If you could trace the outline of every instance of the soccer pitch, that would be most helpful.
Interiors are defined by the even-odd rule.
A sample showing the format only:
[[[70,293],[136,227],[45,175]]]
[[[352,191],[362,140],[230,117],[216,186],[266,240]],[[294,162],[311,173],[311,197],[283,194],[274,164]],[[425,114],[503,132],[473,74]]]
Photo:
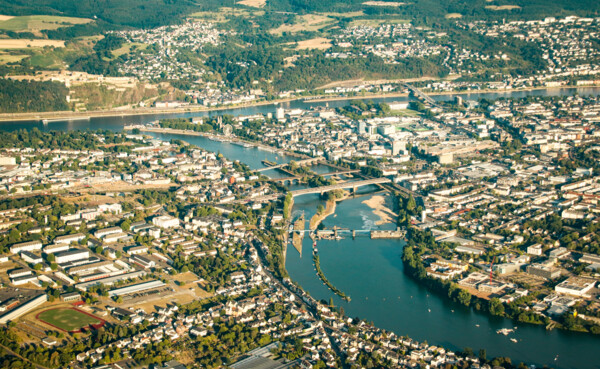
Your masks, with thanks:
[[[70,308],[59,308],[55,309],[52,309],[41,312],[36,318],[59,329],[69,332],[75,332],[80,330],[93,324],[95,325],[104,323],[104,321],[100,319],[76,309]]]

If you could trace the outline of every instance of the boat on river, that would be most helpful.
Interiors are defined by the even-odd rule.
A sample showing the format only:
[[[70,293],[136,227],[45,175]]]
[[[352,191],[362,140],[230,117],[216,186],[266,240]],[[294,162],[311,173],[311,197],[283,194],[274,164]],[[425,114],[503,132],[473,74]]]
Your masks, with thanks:
[[[89,121],[91,117],[89,116],[83,116],[81,117],[75,117],[61,118],[51,119],[45,118],[41,120],[44,125],[48,124],[49,123],[67,121],[72,121],[87,120]]]
[[[502,334],[506,336],[507,335],[515,331],[514,330],[514,329],[507,328],[503,328],[496,331],[497,334]]]

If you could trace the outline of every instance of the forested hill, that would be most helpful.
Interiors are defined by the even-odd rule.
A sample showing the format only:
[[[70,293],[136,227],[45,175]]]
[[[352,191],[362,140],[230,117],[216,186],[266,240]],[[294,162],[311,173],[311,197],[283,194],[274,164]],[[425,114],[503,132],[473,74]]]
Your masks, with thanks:
[[[214,9],[218,7],[233,4],[234,0],[201,0],[197,1],[189,0],[0,0],[0,13],[6,15],[54,15],[93,18],[97,18],[113,25],[128,26],[143,28],[149,28],[172,23],[195,11]]]
[[[402,14],[416,18],[427,17],[431,20],[444,19],[447,14],[457,13],[465,17],[480,19],[500,18],[539,19],[545,16],[563,16],[567,15],[600,16],[600,1],[594,0],[475,0],[383,0],[404,5],[394,6],[369,6],[375,1],[359,0],[268,0],[267,5],[274,9],[293,12],[343,12],[363,10],[368,14]],[[514,9],[506,10],[501,7],[511,6]]]
[[[538,19],[548,16],[578,15],[583,16],[600,16],[600,1],[596,0],[455,0],[384,0],[377,3],[385,1],[392,2],[392,6],[375,6],[367,0],[268,0],[265,10],[293,12],[301,14],[315,12],[346,12],[362,10],[365,14],[385,16],[387,14],[401,15],[414,20],[418,23],[430,23],[444,20],[447,15],[456,13],[470,19]],[[241,6],[234,0],[0,0],[0,13],[7,15],[28,15],[37,14],[81,17],[98,19],[113,25],[147,28],[173,23],[194,12],[217,9],[221,7]]]
[[[57,82],[17,81],[0,78],[0,113],[42,112],[45,111],[62,111],[70,109],[65,97],[69,92],[65,85]]]

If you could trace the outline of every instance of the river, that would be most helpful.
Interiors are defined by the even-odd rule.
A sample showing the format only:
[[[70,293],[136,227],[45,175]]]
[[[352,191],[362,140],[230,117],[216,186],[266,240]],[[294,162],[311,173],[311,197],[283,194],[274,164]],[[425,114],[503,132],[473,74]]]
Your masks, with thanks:
[[[302,258],[293,247],[287,247],[286,264],[290,277],[317,299],[334,299],[335,304],[344,307],[347,315],[372,321],[379,327],[423,341],[455,350],[470,347],[477,353],[480,348],[486,349],[488,357],[508,356],[516,363],[523,362],[540,366],[546,365],[557,368],[599,369],[600,364],[595,351],[600,343],[599,337],[578,333],[555,330],[547,332],[543,327],[518,324],[507,319],[487,316],[449,301],[444,297],[433,294],[404,274],[401,259],[403,242],[395,240],[371,240],[364,236],[353,239],[349,237],[338,241],[319,241],[318,245],[322,270],[331,283],[352,298],[350,302],[342,301],[324,285],[316,274],[312,260],[310,239],[304,239]],[[247,148],[227,142],[213,141],[203,137],[166,134],[153,134],[162,139],[181,139],[210,151],[219,152],[231,160],[239,160],[253,169],[263,168],[262,160],[289,162],[293,157],[255,148]],[[0,130],[28,129],[35,127],[45,130],[99,129],[121,130],[125,124],[150,122],[161,117],[155,116],[93,118],[89,121],[56,122],[43,125],[38,122],[16,122],[0,123]],[[333,226],[352,229],[393,228],[393,224],[374,225],[378,217],[362,202],[371,195],[348,199],[338,204],[335,214],[324,220],[323,224],[329,228]],[[295,199],[293,214],[304,212],[308,220],[321,202],[318,195],[303,195]],[[580,93],[600,94],[600,88],[519,92],[515,97],[530,95],[554,95]],[[262,106],[208,113],[242,115],[271,112],[275,107]],[[296,101],[281,105],[289,109],[326,104]],[[499,98],[500,94],[470,94],[466,99]],[[507,336],[497,334],[496,329],[518,327],[515,332]],[[320,165],[312,169],[320,173],[332,171],[330,167]],[[274,177],[286,176],[272,169],[264,174]],[[328,102],[331,107],[346,105],[347,101]],[[375,188],[363,187],[358,192],[367,193]],[[401,97],[375,101],[403,101]],[[452,96],[435,96],[441,100],[452,99]],[[177,116],[197,116],[202,114],[177,114]],[[518,343],[510,342],[510,338],[518,339]]]
[[[235,116],[274,113],[277,106],[287,109],[305,109],[318,106],[340,107],[348,105],[348,101],[359,97],[345,99],[323,102],[295,100],[276,105],[264,105],[234,108],[202,112],[185,113],[112,116],[95,117],[88,120],[56,121],[44,124],[39,120],[5,121],[0,123],[0,130],[8,130],[29,129],[36,127],[43,131],[56,130],[69,130],[78,129],[82,130],[95,129],[121,130],[127,124],[143,124],[166,118],[186,118],[230,114]],[[437,101],[451,101],[457,96],[461,96],[466,100],[478,100],[484,98],[492,100],[500,98],[520,98],[530,96],[565,96],[577,93],[581,95],[600,95],[600,87],[582,87],[578,88],[559,88],[506,92],[468,93],[460,93],[444,95],[435,95],[431,97]],[[399,97],[371,98],[375,102],[391,102],[410,101],[409,96]]]
[[[337,241],[322,240],[317,243],[321,266],[324,274],[331,283],[351,298],[350,303],[342,300],[325,286],[316,274],[311,253],[312,246],[309,237],[304,240],[302,258],[293,246],[287,248],[286,267],[292,279],[297,282],[316,299],[328,301],[331,297],[337,306],[342,306],[348,316],[373,321],[375,325],[415,339],[455,350],[461,350],[469,346],[477,354],[480,348],[486,349],[488,358],[507,355],[516,364],[523,362],[541,367],[547,365],[556,368],[600,368],[596,351],[600,342],[600,337],[558,330],[548,331],[543,327],[516,323],[508,319],[488,316],[450,301],[446,298],[432,293],[404,274],[401,255],[404,242],[396,240],[372,240],[365,236],[357,236],[355,240],[350,237]],[[323,223],[326,228],[337,227],[355,229],[394,229],[394,224],[375,226],[375,221],[380,219],[362,202],[369,197],[360,197],[339,202],[334,216],[325,219]],[[320,201],[318,195],[306,195],[295,198],[294,217],[304,211],[307,220],[313,215]],[[516,327],[515,331],[507,336],[495,333],[498,329]],[[510,338],[518,339],[518,343],[513,343]]]

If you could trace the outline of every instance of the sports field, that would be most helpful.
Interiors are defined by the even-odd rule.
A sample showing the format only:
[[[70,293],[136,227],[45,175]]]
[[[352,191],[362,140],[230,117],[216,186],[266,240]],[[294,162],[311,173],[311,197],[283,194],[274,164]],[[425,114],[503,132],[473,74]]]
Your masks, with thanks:
[[[64,331],[71,332],[76,332],[91,325],[101,325],[105,322],[101,319],[94,316],[73,308],[57,308],[44,311],[37,315],[37,319],[41,321]]]

